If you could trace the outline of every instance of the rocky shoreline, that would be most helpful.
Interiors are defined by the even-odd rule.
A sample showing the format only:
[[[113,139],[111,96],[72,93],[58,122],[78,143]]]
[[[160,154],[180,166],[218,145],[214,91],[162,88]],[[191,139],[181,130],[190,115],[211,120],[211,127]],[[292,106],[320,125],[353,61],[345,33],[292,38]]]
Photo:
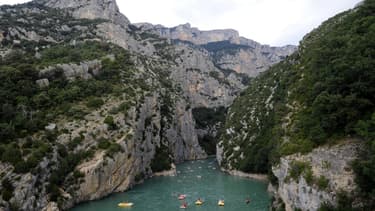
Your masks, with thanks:
[[[268,178],[266,174],[258,174],[246,173],[241,171],[235,170],[229,170],[222,168],[221,167],[221,171],[222,171],[229,174],[233,176],[237,176],[246,178],[253,179],[265,182],[268,182]]]
[[[170,170],[167,170],[159,172],[156,172],[152,175],[155,176],[177,176],[177,173],[175,164],[172,163],[171,168]]]

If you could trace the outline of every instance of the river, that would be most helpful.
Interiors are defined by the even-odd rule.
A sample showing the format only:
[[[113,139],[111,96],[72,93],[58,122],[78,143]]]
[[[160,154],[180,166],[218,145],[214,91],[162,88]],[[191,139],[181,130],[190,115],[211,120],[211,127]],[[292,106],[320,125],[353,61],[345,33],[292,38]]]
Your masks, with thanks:
[[[177,199],[178,194],[187,194],[185,200],[188,204],[187,210],[212,211],[267,211],[270,203],[270,197],[267,192],[267,184],[260,181],[231,176],[220,171],[214,159],[203,160],[186,162],[177,166],[177,176],[173,177],[155,177],[147,180],[143,183],[126,192],[113,194],[103,199],[95,201],[84,203],[70,210],[73,211],[117,211],[121,210],[142,211],[162,211],[183,210],[179,208],[182,202]],[[135,203],[132,208],[118,208],[117,203],[126,201]],[[204,200],[204,204],[200,206],[194,204],[195,200],[199,197]],[[219,199],[225,199],[225,207],[218,207],[217,203]],[[245,203],[245,199],[250,197],[251,201],[248,205]]]

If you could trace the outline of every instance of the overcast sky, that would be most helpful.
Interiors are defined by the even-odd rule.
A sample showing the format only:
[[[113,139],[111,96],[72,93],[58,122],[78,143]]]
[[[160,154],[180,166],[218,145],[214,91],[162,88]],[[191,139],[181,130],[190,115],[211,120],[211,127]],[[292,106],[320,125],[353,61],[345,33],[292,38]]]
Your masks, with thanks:
[[[239,31],[240,35],[254,40],[264,44],[269,44],[278,46],[289,44],[298,44],[304,35],[316,27],[323,21],[332,16],[340,12],[354,7],[360,0],[116,0],[122,13],[128,17],[132,23],[143,22],[149,22],[155,24],[160,24],[170,27],[189,22],[193,27],[197,27],[202,30],[233,28]],[[26,0],[0,0],[0,5],[27,2]]]

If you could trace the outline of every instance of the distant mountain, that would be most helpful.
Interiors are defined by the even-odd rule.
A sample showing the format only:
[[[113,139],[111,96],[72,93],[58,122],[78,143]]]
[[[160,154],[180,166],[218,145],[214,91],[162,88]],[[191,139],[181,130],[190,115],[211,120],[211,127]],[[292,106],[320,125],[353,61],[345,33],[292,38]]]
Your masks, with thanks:
[[[238,32],[232,29],[215,30],[207,31],[201,31],[197,28],[191,27],[189,23],[170,28],[165,27],[161,25],[154,25],[147,23],[138,23],[134,24],[143,31],[155,34],[172,40],[185,41],[194,45],[199,46],[209,51],[213,61],[217,67],[223,70],[233,70],[238,73],[242,73],[252,77],[267,69],[272,65],[282,60],[296,50],[296,46],[291,45],[280,47],[272,47],[268,45],[262,45],[259,43],[243,37],[240,37]]]

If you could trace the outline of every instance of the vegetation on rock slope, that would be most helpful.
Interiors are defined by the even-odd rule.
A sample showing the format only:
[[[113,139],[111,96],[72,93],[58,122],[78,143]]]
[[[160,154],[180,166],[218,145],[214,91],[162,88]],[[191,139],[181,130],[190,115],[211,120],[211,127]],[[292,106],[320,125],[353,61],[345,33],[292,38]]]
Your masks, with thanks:
[[[240,97],[236,99],[229,111],[225,125],[225,130],[219,146],[224,147],[223,161],[222,165],[228,168],[233,168],[248,172],[256,172],[265,173],[270,172],[271,165],[277,162],[283,156],[299,152],[305,153],[320,145],[333,143],[344,137],[361,137],[366,140],[369,146],[354,166],[360,191],[369,201],[370,206],[374,206],[375,192],[374,178],[369,175],[374,175],[375,163],[374,156],[374,122],[373,118],[375,110],[375,58],[375,1],[367,0],[359,7],[331,18],[305,37],[301,43],[298,51],[284,61],[274,66],[254,80],[248,89],[243,92]]]
[[[1,7],[0,30],[1,35],[0,54],[0,123],[0,164],[2,168],[0,200],[0,207],[6,207],[5,201],[15,210],[22,205],[9,201],[14,195],[15,185],[22,174],[30,173],[38,179],[34,188],[40,198],[47,194],[50,201],[55,201],[62,205],[64,198],[61,194],[62,189],[70,194],[75,191],[84,174],[76,170],[77,165],[93,156],[98,152],[104,151],[104,155],[110,160],[117,153],[123,151],[123,147],[115,141],[115,137],[97,137],[93,134],[94,146],[87,146],[84,140],[93,131],[81,131],[77,137],[72,134],[72,128],[60,128],[55,125],[50,129],[45,128],[51,123],[70,122],[78,127],[83,122],[89,123],[86,118],[88,114],[98,112],[104,121],[96,123],[108,126],[109,133],[124,135],[122,129],[117,127],[117,123],[111,115],[126,115],[131,108],[136,108],[137,115],[145,97],[153,90],[160,93],[160,100],[163,104],[161,110],[163,127],[160,132],[161,136],[170,126],[176,97],[180,89],[169,78],[169,72],[157,66],[159,62],[137,55],[132,55],[126,50],[110,43],[101,41],[95,31],[96,25],[106,21],[96,20],[75,19],[62,10],[55,10],[32,2],[21,5]],[[170,169],[171,158],[165,138],[161,137],[161,147],[152,163],[156,170]],[[84,79],[71,65],[81,66],[79,70],[88,68],[89,77]],[[146,69],[153,69],[153,72],[137,70],[134,61],[141,62]],[[58,143],[58,136],[70,136],[68,143]],[[38,85],[39,79],[47,80],[48,84]],[[113,100],[117,106],[109,106],[107,100]],[[94,69],[87,64],[94,61]],[[69,66],[66,70],[62,69],[63,64]],[[68,74],[76,74],[72,79]],[[37,35],[29,36],[34,31]],[[42,163],[49,168],[41,167]],[[38,21],[44,21],[41,26]],[[46,36],[51,38],[45,41]],[[155,66],[146,66],[150,63]]]

